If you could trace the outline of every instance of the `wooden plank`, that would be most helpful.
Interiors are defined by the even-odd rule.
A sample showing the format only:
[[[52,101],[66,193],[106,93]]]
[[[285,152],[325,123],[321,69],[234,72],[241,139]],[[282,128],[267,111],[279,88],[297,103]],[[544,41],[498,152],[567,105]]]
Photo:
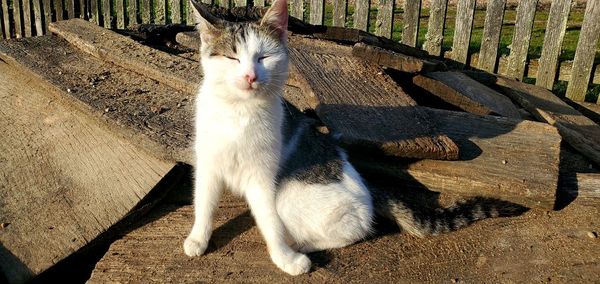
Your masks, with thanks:
[[[304,0],[290,0],[290,16],[294,17],[300,20],[303,20],[304,8],[304,3],[303,5]]]
[[[181,18],[181,0],[170,0],[171,21],[171,23],[182,23]]]
[[[124,29],[125,27],[125,17],[124,4],[124,0],[117,0],[115,1],[116,23],[116,28],[120,29]]]
[[[443,32],[445,24],[446,12],[447,4],[448,0],[432,0],[430,3],[430,13],[428,23],[428,29],[425,37],[425,41],[423,46],[423,50],[427,51],[430,55],[437,56],[441,56],[443,37]]]
[[[87,19],[88,15],[85,14],[87,13],[86,10],[89,9],[85,7],[88,5],[89,1],[85,0],[76,0],[79,6],[78,16],[83,19]]]
[[[152,12],[151,7],[151,0],[140,0],[141,19],[141,23],[151,23]]]
[[[463,110],[471,113],[484,115],[495,114],[517,119],[521,117],[517,109],[507,97],[472,79],[463,73],[453,71],[451,72],[433,72],[413,77],[413,83],[448,103],[458,107]]]
[[[136,147],[109,129],[102,121],[71,102],[65,90],[56,88],[28,73],[21,72],[6,63],[19,64],[14,60],[1,55],[4,61],[0,61],[0,100],[3,107],[0,113],[0,129],[4,134],[0,139],[0,158],[3,162],[0,172],[0,197],[2,201],[0,212],[3,223],[11,225],[2,228],[0,239],[2,250],[0,254],[0,268],[10,283],[22,283],[41,273],[61,260],[87,245],[130,212],[173,167],[175,163],[162,160]]]
[[[477,72],[471,72],[467,75],[485,84],[495,84],[502,89],[507,96],[533,114],[538,120],[546,122],[556,127],[565,141],[596,164],[600,165],[600,130],[600,126],[571,107],[549,91],[540,87],[523,83],[500,76],[495,76],[488,74]]]
[[[34,19],[35,35],[43,35],[43,31],[42,18],[43,17],[42,13],[42,9],[41,5],[40,0],[32,0],[33,2]]]
[[[32,14],[31,13],[31,9],[30,0],[22,0],[22,11],[23,19],[24,37],[31,37],[32,35],[32,23],[31,18]]]
[[[404,16],[402,35],[402,43],[416,48],[420,19],[421,0],[405,0],[404,11],[403,18]]]
[[[576,173],[575,174],[566,176],[561,180],[561,184],[564,188],[560,191],[568,194],[572,198],[576,199],[579,204],[583,204],[593,206],[598,206],[600,203],[600,173]]]
[[[243,7],[247,6],[247,0],[234,0],[235,7]]]
[[[508,66],[506,76],[520,80],[523,78],[530,42],[535,14],[538,0],[524,0],[519,2],[517,9],[515,28],[512,40],[510,54],[508,58]]]
[[[315,25],[322,25],[323,23],[324,17],[324,13],[325,1],[323,0],[310,0],[310,8],[309,23]]]
[[[391,38],[392,34],[392,30],[394,5],[394,0],[381,0],[378,5],[378,9],[375,27],[375,35],[382,36],[387,38]]]
[[[215,1],[219,4],[218,5],[224,8],[227,8],[228,9],[232,7],[230,1],[232,0],[217,0]]]
[[[480,51],[477,66],[480,69],[494,74],[497,61],[497,56],[500,37],[506,0],[493,0],[488,2],[486,9],[486,13]]]
[[[392,79],[387,76],[379,66],[353,57],[350,48],[333,43],[317,42],[298,39],[290,42],[291,75],[289,84],[299,87],[306,95],[306,100],[329,129],[340,136],[340,141],[350,147],[370,150],[388,155],[404,157],[448,159],[454,159],[459,152],[451,140],[444,136],[437,135],[434,128],[429,124],[427,116],[416,108],[416,104]]]
[[[84,51],[92,55],[148,77],[167,84],[172,87],[192,94],[196,92],[199,82],[198,83],[199,66],[196,66],[191,62],[180,57],[159,51],[149,47],[138,44],[134,41],[118,34],[101,28],[81,19],[72,19],[74,20],[52,23],[49,30],[63,38]],[[132,54],[138,54],[133,58]]]
[[[348,2],[345,0],[333,0],[332,22],[332,26],[341,27],[345,27],[346,23],[347,12]]]
[[[572,101],[567,99],[567,103],[571,106],[596,123],[600,125],[600,105],[593,103],[584,102]]]
[[[63,0],[66,13],[66,19],[70,19],[74,18],[74,0]]]
[[[390,68],[404,72],[411,73],[416,73],[433,71],[439,68],[439,65],[434,62],[406,55],[382,48],[362,43],[358,43],[353,46],[352,53],[353,55],[374,63]]]
[[[13,5],[13,17],[15,32],[15,38],[19,38],[23,37],[23,29],[22,16],[20,0],[14,0],[12,1]]]
[[[48,32],[48,26],[49,24],[52,20],[52,5],[51,0],[42,0],[43,7],[44,11],[43,13],[44,21],[44,34]]]
[[[550,209],[554,207],[558,176],[558,170],[561,138],[556,129],[546,124],[536,122],[515,120],[491,116],[481,116],[465,113],[428,109],[428,113],[437,126],[438,131],[447,135],[460,146],[460,156],[458,161],[422,160],[407,164],[397,161],[385,161],[373,158],[357,162],[358,168],[366,168],[376,172],[389,174],[413,182],[417,182],[431,190],[442,192],[450,192],[468,196],[479,196],[494,197],[531,207]]]
[[[90,0],[90,21],[95,24],[98,25],[100,25],[100,16],[101,18],[100,11],[100,7],[99,0]]]
[[[369,23],[369,22],[370,0],[356,0],[355,3],[355,8],[353,17],[354,27],[356,29],[364,31],[368,31]]]
[[[259,7],[264,7],[265,5],[265,0],[255,0],[254,2],[254,6]]]
[[[600,37],[600,7],[600,3],[597,1],[588,1],[587,3],[585,15],[578,42],[574,60],[572,73],[567,89],[566,96],[571,99],[577,101],[584,101],[587,88],[596,52],[597,43]],[[600,105],[600,100],[598,102]]]
[[[102,0],[103,21],[103,27],[110,29],[112,26],[113,18],[111,14],[111,0]]]
[[[452,49],[452,59],[460,63],[465,64],[467,63],[469,48],[474,15],[474,11],[476,2],[475,0],[459,0],[458,3]]]
[[[139,23],[138,16],[138,5],[136,0],[129,0],[129,3],[127,8],[128,18],[127,27],[130,28],[134,25]]]
[[[161,24],[165,24],[166,22],[166,0],[155,0],[153,8],[154,8],[155,14],[153,23]]]
[[[3,10],[2,19],[4,38],[11,38],[10,25],[9,17],[8,0],[1,0],[2,10]]]
[[[565,32],[571,5],[571,0],[554,0],[551,5],[551,6],[545,33],[541,56],[539,62],[540,66],[536,78],[536,85],[544,87],[551,90],[554,84],[556,73],[558,66],[558,61]]]

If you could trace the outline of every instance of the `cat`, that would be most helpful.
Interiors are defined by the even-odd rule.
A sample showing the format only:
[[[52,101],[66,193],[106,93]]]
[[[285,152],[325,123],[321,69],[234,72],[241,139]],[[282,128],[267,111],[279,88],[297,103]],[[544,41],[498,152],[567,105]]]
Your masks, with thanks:
[[[228,22],[211,15],[205,5],[191,0],[194,15],[201,38],[201,60],[204,77],[195,102],[195,167],[194,196],[195,218],[192,230],[184,242],[184,251],[189,256],[200,256],[205,252],[212,232],[213,215],[223,189],[227,188],[235,194],[244,196],[267,246],[272,261],[278,268],[291,275],[298,275],[310,271],[311,262],[305,253],[347,246],[364,239],[373,233],[375,214],[389,217],[410,234],[421,236],[457,229],[479,219],[501,215],[502,211],[480,200],[475,200],[468,204],[461,204],[433,214],[425,215],[411,209],[392,195],[373,187],[367,187],[359,174],[351,164],[344,150],[337,145],[335,139],[318,131],[319,122],[285,103],[281,97],[288,74],[287,30],[288,20],[287,0],[275,0],[259,22]]]

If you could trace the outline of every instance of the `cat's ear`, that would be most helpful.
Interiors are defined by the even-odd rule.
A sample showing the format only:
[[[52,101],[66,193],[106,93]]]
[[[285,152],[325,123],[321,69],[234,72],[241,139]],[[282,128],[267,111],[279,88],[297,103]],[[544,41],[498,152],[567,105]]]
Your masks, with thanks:
[[[210,13],[207,5],[196,0],[189,0],[192,5],[192,9],[197,30],[199,31],[201,38],[202,43],[210,42],[213,39],[218,36],[220,32],[217,27],[223,25],[223,20],[220,19],[214,16]]]
[[[277,32],[281,40],[287,40],[288,15],[288,7],[287,0],[275,0],[265,14],[262,19],[260,24],[264,26],[268,26]]]

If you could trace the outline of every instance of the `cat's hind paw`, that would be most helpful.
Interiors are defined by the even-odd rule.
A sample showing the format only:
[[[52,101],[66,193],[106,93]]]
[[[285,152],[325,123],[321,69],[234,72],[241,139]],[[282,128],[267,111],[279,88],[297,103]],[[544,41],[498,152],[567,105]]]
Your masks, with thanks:
[[[205,251],[208,245],[208,242],[204,242],[193,239],[189,237],[184,241],[184,250],[185,254],[191,257],[197,256],[201,256]]]
[[[298,253],[294,253],[291,257],[287,257],[282,260],[276,264],[279,268],[290,275],[294,276],[309,272],[311,265],[311,261],[306,255]]]

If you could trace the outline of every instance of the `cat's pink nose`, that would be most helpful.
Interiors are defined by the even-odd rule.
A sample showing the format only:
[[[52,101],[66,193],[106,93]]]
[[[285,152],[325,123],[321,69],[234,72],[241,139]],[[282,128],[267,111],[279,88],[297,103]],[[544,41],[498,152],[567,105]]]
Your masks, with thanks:
[[[257,78],[256,77],[255,73],[249,73],[245,75],[245,78],[249,85],[250,84],[251,84],[256,81]]]

